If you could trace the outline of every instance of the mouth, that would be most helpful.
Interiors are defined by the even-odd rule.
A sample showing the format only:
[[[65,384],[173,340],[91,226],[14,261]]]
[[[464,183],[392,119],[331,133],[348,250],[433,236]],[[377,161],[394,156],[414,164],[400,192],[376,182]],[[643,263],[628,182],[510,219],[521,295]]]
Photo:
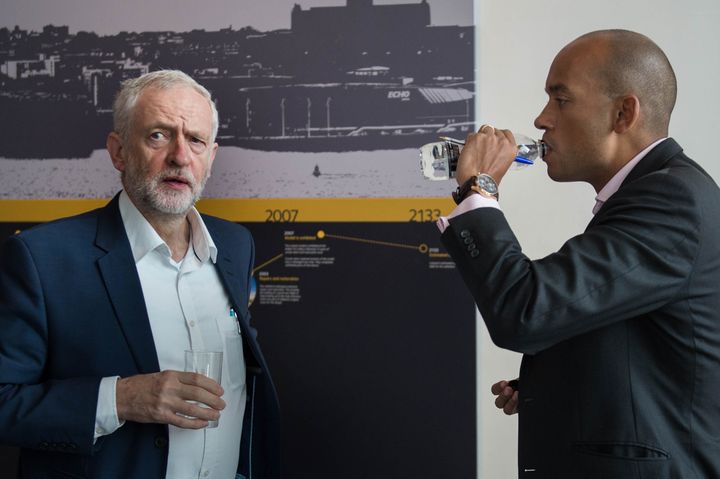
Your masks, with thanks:
[[[543,137],[541,141],[545,144],[545,150],[544,154],[542,158],[544,160],[550,155],[553,149],[552,145]]]
[[[170,176],[162,179],[162,183],[175,190],[180,190],[191,187],[190,182],[186,179],[182,177],[178,176]]]

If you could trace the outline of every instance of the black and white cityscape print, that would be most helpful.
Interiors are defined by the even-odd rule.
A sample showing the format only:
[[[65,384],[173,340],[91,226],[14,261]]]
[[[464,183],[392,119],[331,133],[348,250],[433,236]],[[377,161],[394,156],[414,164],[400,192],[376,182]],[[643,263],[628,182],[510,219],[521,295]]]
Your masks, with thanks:
[[[258,182],[252,172],[262,173],[269,166],[295,160],[300,173],[326,174],[326,187],[279,184],[273,196],[333,196],[349,190],[343,179],[356,183],[364,176],[351,165],[376,160],[377,177],[410,177],[413,173],[393,169],[390,164],[401,149],[416,171],[416,155],[409,152],[441,135],[464,137],[474,126],[474,26],[432,25],[430,2],[374,4],[372,0],[347,0],[345,5],[304,7],[298,4],[288,7],[289,27],[261,31],[251,26],[181,31],[121,31],[107,35],[86,31],[71,32],[71,26],[47,24],[38,31],[24,29],[21,25],[0,28],[0,129],[10,141],[0,142],[0,169],[7,173],[0,182],[0,197],[36,196],[17,188],[33,189],[21,163],[6,164],[2,159],[86,159],[102,153],[107,133],[112,129],[111,109],[114,95],[123,80],[159,69],[182,69],[212,91],[220,114],[219,142],[223,158],[243,152],[245,157],[258,157],[258,165],[248,165],[225,185],[210,184],[211,196],[257,196],[260,192],[241,186]],[[59,185],[52,191],[44,191],[41,196],[61,197],[86,195],[83,189]],[[403,195],[424,194],[425,186],[419,178],[399,187]],[[386,187],[397,192],[399,186],[387,184],[376,191],[360,191],[360,196],[387,196]],[[356,152],[343,163],[341,153]],[[10,183],[8,176],[14,172],[20,180]],[[326,157],[340,163],[322,165]],[[108,194],[93,190],[87,196]],[[95,186],[103,181],[85,180]],[[311,158],[302,153],[321,154]]]

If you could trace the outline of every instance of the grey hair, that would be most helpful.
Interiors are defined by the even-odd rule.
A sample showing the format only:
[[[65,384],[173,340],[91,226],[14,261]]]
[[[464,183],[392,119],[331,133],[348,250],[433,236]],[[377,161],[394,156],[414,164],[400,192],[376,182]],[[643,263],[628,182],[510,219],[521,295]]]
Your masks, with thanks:
[[[113,106],[113,114],[114,130],[124,140],[128,139],[132,121],[134,107],[142,93],[149,88],[167,89],[176,86],[186,86],[192,88],[208,100],[212,113],[212,135],[209,143],[214,143],[217,135],[219,123],[219,115],[215,104],[209,91],[187,74],[179,70],[157,70],[138,77],[129,79],[122,82],[121,87],[115,98]]]

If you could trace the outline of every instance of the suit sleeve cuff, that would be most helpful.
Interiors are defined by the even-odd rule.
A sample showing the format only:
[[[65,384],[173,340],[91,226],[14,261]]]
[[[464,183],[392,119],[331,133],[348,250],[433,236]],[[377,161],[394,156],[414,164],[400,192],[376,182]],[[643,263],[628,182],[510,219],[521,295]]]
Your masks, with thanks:
[[[486,197],[479,194],[470,194],[446,217],[442,216],[437,220],[436,225],[442,234],[450,224],[449,220],[455,217],[474,209],[486,207],[492,207],[497,209],[501,209],[497,200]]]

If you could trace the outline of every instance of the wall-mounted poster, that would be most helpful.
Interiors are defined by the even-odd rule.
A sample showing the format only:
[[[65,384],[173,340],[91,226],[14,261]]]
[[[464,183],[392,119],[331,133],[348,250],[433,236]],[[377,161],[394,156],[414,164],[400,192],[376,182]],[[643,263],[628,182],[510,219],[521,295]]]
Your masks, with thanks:
[[[168,0],[114,2],[90,0],[7,0],[0,18],[0,129],[8,140],[0,143],[0,235],[102,205],[120,189],[119,178],[104,149],[106,135],[112,128],[112,99],[122,80],[163,68],[183,69],[212,91],[220,114],[219,151],[199,209],[246,225],[255,236],[256,252],[251,313],[280,395],[284,429],[284,459],[289,478],[474,477],[476,469],[475,392],[475,308],[441,243],[434,220],[452,210],[451,182],[422,179],[417,148],[442,136],[464,138],[474,127],[475,78],[473,0],[277,0],[264,2],[208,0],[199,5]]]
[[[143,3],[74,1],[73,8],[45,0],[15,1],[4,9],[0,35],[0,125],[10,141],[0,143],[0,198],[106,198],[117,190],[117,175],[105,157],[105,137],[111,126],[111,105],[120,81],[153,70],[175,67],[189,72],[215,95],[221,119],[219,138],[221,147],[206,195],[215,198],[435,197],[447,195],[448,185],[424,181],[418,173],[417,147],[442,135],[464,137],[474,126],[474,80],[472,8],[471,0],[447,2],[385,2],[375,5],[371,0],[319,1],[302,5],[290,2],[235,2],[215,0],[202,5],[217,14],[212,27],[175,7],[175,2],[153,2],[153,10],[162,12],[163,21],[135,11],[147,11]],[[437,24],[435,16],[467,26]]]

